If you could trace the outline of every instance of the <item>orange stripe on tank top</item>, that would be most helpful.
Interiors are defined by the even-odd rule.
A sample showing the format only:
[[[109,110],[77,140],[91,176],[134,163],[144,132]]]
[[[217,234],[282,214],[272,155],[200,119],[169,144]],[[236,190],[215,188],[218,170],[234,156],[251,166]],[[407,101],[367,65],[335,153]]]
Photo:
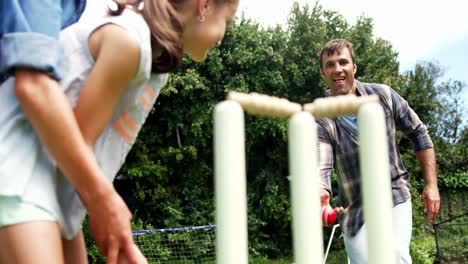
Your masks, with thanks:
[[[123,139],[129,143],[130,143],[132,142],[132,138],[123,127],[120,123],[119,120],[115,120],[113,123],[113,125],[117,132],[121,135]]]
[[[156,93],[149,85],[145,87],[145,93],[151,98],[149,99],[154,99],[156,97]]]
[[[122,119],[124,123],[131,131],[135,132],[139,131],[138,130],[137,126],[130,116],[126,113],[122,116],[121,120]]]
[[[146,110],[148,111],[151,110],[152,106],[151,105],[145,97],[141,97],[139,100],[140,105]]]

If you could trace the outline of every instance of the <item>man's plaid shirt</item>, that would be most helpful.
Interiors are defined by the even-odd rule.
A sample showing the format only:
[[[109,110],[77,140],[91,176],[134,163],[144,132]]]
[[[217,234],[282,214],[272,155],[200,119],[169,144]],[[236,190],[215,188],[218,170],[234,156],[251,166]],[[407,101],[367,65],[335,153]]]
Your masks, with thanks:
[[[335,168],[338,180],[338,196],[337,205],[345,208],[344,213],[340,218],[340,225],[344,233],[354,236],[363,225],[362,200],[360,186],[360,175],[358,145],[358,136],[356,131],[348,125],[342,117],[317,120],[317,124],[319,144],[319,160],[321,185],[331,193],[331,177],[332,169]],[[404,202],[411,198],[410,190],[409,175],[402,162],[396,141],[396,129],[401,131],[412,141],[414,151],[427,149],[433,146],[426,127],[404,99],[388,86],[381,84],[362,83],[356,80],[357,96],[378,94],[380,103],[384,110],[387,127],[392,193],[394,206]]]

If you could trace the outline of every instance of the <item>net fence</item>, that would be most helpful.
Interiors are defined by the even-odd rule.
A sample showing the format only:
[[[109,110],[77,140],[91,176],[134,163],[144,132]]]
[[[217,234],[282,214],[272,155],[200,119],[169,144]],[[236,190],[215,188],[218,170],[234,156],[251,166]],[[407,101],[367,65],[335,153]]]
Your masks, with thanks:
[[[450,263],[451,264],[459,264],[468,263],[468,212],[464,213],[433,225],[436,242],[437,252],[437,259],[440,264]]]
[[[215,225],[175,228],[144,230],[136,230],[132,232],[135,242],[147,259],[149,263],[168,264],[213,264],[216,262],[215,251]]]

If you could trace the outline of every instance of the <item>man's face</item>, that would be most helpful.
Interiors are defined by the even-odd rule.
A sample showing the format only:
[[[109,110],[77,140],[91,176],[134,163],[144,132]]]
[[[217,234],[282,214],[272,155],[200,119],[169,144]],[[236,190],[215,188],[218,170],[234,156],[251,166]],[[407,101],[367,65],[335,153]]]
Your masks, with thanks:
[[[322,59],[323,63],[321,71],[321,74],[330,90],[332,96],[351,94],[355,94],[354,78],[357,68],[356,64],[354,64],[350,53],[347,47],[340,50],[329,56],[328,54],[324,53]]]

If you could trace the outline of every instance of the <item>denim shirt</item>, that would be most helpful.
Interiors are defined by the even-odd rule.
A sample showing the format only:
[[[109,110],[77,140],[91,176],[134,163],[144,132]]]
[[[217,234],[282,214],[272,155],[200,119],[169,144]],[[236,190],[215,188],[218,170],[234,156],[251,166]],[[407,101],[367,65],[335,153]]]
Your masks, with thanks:
[[[29,0],[1,0],[0,5],[0,82],[13,73],[14,67],[26,67],[45,72],[55,79],[59,80],[62,76],[60,63],[62,63],[63,49],[58,40],[59,33],[62,29],[78,20],[84,11],[86,4],[86,0],[51,0],[47,1]]]

